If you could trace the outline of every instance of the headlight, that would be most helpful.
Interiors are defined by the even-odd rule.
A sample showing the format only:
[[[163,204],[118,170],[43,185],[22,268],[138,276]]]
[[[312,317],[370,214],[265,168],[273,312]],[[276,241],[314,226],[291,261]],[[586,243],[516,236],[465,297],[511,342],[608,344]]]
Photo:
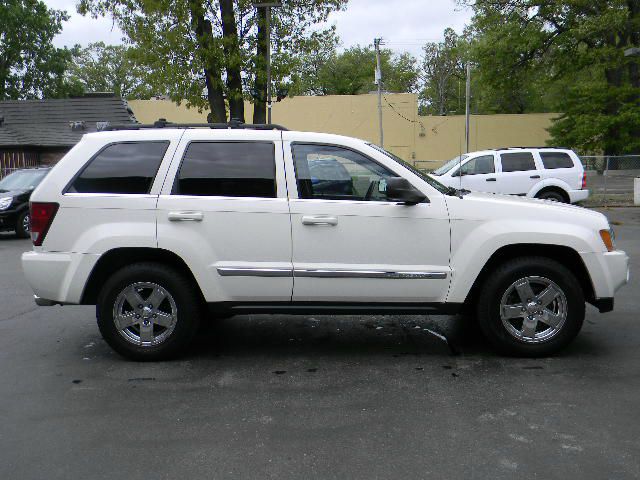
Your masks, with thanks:
[[[0,198],[0,210],[4,210],[8,209],[11,204],[13,200],[13,197],[4,197]]]
[[[613,229],[609,228],[611,229],[605,230],[600,230],[600,235],[603,242],[609,252],[616,250],[615,243],[615,235]]]

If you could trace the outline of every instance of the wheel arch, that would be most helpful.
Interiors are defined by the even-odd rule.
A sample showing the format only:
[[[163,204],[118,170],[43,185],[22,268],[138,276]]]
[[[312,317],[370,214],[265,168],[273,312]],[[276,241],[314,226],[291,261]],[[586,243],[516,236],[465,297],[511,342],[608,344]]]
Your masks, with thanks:
[[[570,197],[567,191],[563,188],[559,186],[553,185],[544,187],[537,192],[534,196],[535,198],[539,198],[539,196],[545,193],[550,192],[554,192],[560,194],[563,198],[566,203],[570,203]]]
[[[111,274],[130,264],[142,262],[154,262],[173,267],[191,281],[200,299],[204,302],[204,296],[200,287],[193,273],[184,260],[179,256],[168,250],[157,248],[135,247],[123,247],[110,250],[101,255],[99,260],[93,268],[83,292],[80,303],[84,305],[95,305],[102,286]]]
[[[593,284],[587,268],[578,252],[572,248],[567,246],[547,244],[532,244],[523,243],[503,246],[494,252],[478,274],[466,298],[464,303],[466,307],[473,306],[481,287],[485,280],[498,265],[515,258],[522,257],[545,257],[556,261],[569,269],[577,278],[584,293],[585,297],[589,303],[595,302],[595,292]]]

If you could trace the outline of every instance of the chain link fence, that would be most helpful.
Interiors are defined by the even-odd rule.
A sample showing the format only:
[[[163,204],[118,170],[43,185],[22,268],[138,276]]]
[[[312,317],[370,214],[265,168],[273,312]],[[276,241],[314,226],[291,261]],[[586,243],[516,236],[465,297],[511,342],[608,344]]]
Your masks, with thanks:
[[[621,156],[580,156],[587,174],[587,187],[590,191],[590,197],[586,203],[592,205],[614,206],[619,205],[632,205],[634,193],[634,179],[640,176],[640,155],[625,155]]]

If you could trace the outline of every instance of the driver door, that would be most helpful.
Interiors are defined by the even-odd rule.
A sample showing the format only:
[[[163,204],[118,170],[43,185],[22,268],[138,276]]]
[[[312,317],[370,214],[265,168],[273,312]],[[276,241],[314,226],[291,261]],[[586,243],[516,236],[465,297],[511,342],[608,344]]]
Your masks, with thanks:
[[[424,303],[444,301],[448,289],[451,272],[449,266],[449,221],[443,196],[439,194],[420,204],[408,207],[389,200],[386,195],[386,178],[400,176],[396,172],[360,152],[346,146],[290,142],[285,141],[284,146],[291,214],[294,279],[293,302],[358,302],[375,303],[408,302]],[[282,137],[296,135],[285,131]]]

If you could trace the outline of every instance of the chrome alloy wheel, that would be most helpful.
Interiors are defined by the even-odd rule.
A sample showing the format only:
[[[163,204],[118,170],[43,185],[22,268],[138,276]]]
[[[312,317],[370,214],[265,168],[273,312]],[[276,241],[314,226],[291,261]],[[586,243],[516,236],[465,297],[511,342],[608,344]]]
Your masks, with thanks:
[[[137,282],[126,287],[115,298],[113,313],[113,320],[119,334],[129,342],[137,346],[148,347],[157,345],[165,341],[172,333],[175,328],[177,320],[177,308],[174,299],[166,289],[156,284],[147,282]]]
[[[22,227],[24,232],[29,233],[30,233],[30,217],[29,215],[25,215],[22,222]]]
[[[566,320],[568,310],[566,296],[559,286],[547,278],[535,276],[529,276],[518,280],[509,286],[502,298],[500,305],[500,314],[503,325],[512,336],[525,343],[540,343],[550,339],[560,332]]]

